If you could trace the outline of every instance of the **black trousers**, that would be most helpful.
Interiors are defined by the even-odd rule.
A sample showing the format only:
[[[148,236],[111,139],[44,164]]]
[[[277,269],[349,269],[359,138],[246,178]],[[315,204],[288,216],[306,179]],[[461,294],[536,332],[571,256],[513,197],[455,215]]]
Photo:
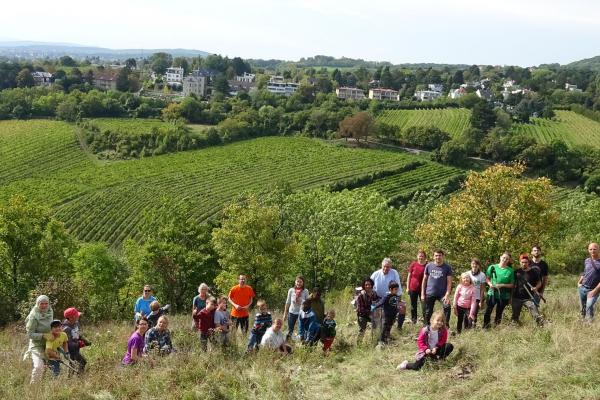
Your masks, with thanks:
[[[409,294],[411,306],[411,319],[413,323],[416,323],[417,319],[417,302],[420,302],[421,306],[421,315],[424,319],[425,313],[425,302],[420,299],[420,292],[412,291],[408,291]]]
[[[449,326],[450,322],[451,314],[451,304],[444,304],[442,300],[444,297],[432,296],[426,296],[425,303],[425,310],[424,325],[426,326],[430,324],[430,320],[433,313],[434,308],[436,300],[442,303],[443,311],[445,319],[446,326]]]
[[[233,322],[234,321],[236,331],[240,326],[244,334],[248,334],[249,324],[249,317],[247,316],[245,317],[232,317]]]
[[[380,338],[380,342],[386,343],[389,341],[391,328],[396,320],[397,316],[395,315],[385,315],[383,319],[383,325]]]
[[[487,303],[486,310],[484,316],[484,321],[483,325],[485,329],[490,327],[491,315],[495,307],[496,309],[494,321],[496,325],[500,324],[502,319],[503,312],[505,308],[508,304],[510,300],[506,299],[496,298],[495,296],[491,296],[487,298]]]
[[[465,308],[458,306],[457,307],[457,313],[458,315],[456,329],[458,333],[461,333],[463,328],[467,329],[471,327],[471,321],[469,320],[470,308]]]
[[[432,359],[434,361],[445,359],[453,350],[453,346],[451,343],[447,343],[436,349],[436,354],[432,355],[433,354],[426,355],[416,360],[412,363],[407,363],[406,369],[413,370],[418,370],[422,368],[428,358]]]

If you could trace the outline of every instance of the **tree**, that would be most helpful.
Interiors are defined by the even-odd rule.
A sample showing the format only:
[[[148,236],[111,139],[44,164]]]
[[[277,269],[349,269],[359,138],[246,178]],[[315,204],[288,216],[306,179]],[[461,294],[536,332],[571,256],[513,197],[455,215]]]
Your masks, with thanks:
[[[370,113],[366,112],[359,112],[353,116],[349,116],[345,118],[339,123],[338,136],[346,138],[351,137],[355,139],[359,143],[361,138],[366,138],[370,134],[374,127],[374,120]]]
[[[125,66],[130,69],[134,69],[137,67],[137,63],[135,59],[133,58],[128,58],[125,62]]]
[[[470,117],[471,126],[476,129],[479,129],[484,132],[487,132],[495,126],[496,120],[496,115],[492,104],[486,101],[480,101],[475,104],[472,110],[471,119]]]
[[[471,257],[477,256],[485,262],[495,260],[506,249],[517,253],[529,249],[532,243],[544,243],[553,233],[557,223],[558,214],[552,209],[548,194],[551,190],[550,182],[547,178],[525,179],[521,176],[525,168],[522,164],[509,165],[495,165],[480,173],[472,172],[468,175],[463,190],[451,197],[449,201],[438,205],[428,214],[427,221],[417,227],[416,236],[425,247],[429,249],[440,247],[447,250],[451,259],[458,264],[467,265]]]
[[[184,74],[188,74],[190,71],[190,66],[188,60],[184,57],[175,57],[173,60],[173,67],[179,67],[184,69]]]
[[[120,91],[125,92],[129,90],[129,73],[130,71],[128,67],[125,67],[120,69],[117,75],[116,84],[116,89]]]
[[[77,66],[77,62],[71,57],[66,55],[61,57],[60,56],[59,61],[60,65],[69,67],[73,67]]]
[[[585,183],[584,187],[586,191],[598,194],[600,195],[600,172],[596,171],[596,172],[590,175],[585,182]]]
[[[157,75],[162,75],[167,71],[165,70],[172,65],[173,59],[171,55],[167,53],[161,52],[152,54],[150,58],[151,68]]]
[[[458,140],[454,139],[446,142],[442,144],[436,156],[436,159],[443,163],[456,166],[463,167],[468,164],[468,155],[466,146]]]
[[[32,87],[36,84],[33,78],[30,70],[26,68],[23,68],[18,74],[16,78],[16,83],[18,87],[23,88],[28,87]]]

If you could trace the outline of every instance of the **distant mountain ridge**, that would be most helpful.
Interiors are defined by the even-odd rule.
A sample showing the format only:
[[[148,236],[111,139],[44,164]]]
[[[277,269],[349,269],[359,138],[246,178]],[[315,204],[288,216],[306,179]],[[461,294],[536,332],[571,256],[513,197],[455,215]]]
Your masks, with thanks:
[[[27,41],[0,41],[0,56],[17,57],[57,57],[68,55],[75,58],[96,57],[103,59],[108,59],[121,60],[129,58],[136,58],[145,57],[157,52],[165,52],[171,54],[176,57],[179,56],[191,57],[196,56],[206,56],[211,53],[199,50],[175,48],[177,49],[115,49],[67,43],[58,43]]]
[[[600,56],[596,56],[594,57],[580,60],[570,63],[566,65],[567,67],[583,69],[589,69],[593,71],[600,71]]]

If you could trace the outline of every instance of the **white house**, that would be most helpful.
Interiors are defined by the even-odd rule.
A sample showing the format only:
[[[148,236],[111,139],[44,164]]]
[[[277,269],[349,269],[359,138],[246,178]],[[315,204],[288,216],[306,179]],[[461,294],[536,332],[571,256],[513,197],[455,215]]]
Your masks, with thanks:
[[[256,75],[245,72],[244,73],[242,76],[237,76],[235,77],[235,81],[240,82],[244,82],[251,83],[255,82],[256,78]]]
[[[580,89],[576,86],[578,85],[574,85],[567,83],[565,83],[565,89],[566,91],[577,92],[582,92],[582,89]]]
[[[336,89],[336,96],[341,99],[347,99],[360,100],[365,99],[365,95],[362,89],[349,87],[340,87]]]
[[[457,89],[451,90],[450,91],[448,95],[451,99],[457,99],[467,94],[467,92],[465,88],[461,86]]]
[[[277,76],[275,77],[271,77],[271,80],[267,83],[266,90],[272,93],[285,95],[288,96],[294,93],[297,89],[299,85],[298,83],[290,82],[285,82],[282,77]]]
[[[442,95],[443,94],[439,91],[427,90],[418,90],[417,92],[416,90],[414,95],[418,101],[430,101],[435,100],[441,97]]]
[[[373,88],[369,90],[368,97],[370,98],[368,99],[383,100],[400,101],[400,97],[398,91],[392,89],[380,88]]]
[[[172,67],[171,68],[167,68],[165,75],[165,81],[168,87],[169,86],[181,86],[183,82],[184,74],[184,68]]]
[[[428,84],[428,89],[431,91],[438,92],[442,92],[443,90],[443,85],[441,84]]]
[[[479,88],[481,89],[477,89],[476,94],[478,97],[487,100],[491,100],[492,98],[492,93],[489,89],[485,89]]]
[[[47,72],[40,72],[36,71],[31,74],[34,80],[36,86],[51,86],[52,84],[53,76],[51,73]]]

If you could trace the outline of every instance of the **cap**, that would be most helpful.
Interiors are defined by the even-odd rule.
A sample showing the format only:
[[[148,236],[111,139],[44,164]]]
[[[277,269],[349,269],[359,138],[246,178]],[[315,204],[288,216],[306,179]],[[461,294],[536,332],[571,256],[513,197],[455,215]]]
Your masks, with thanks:
[[[64,312],[64,317],[68,319],[71,318],[76,317],[80,317],[81,313],[76,308],[72,307],[67,309]]]

